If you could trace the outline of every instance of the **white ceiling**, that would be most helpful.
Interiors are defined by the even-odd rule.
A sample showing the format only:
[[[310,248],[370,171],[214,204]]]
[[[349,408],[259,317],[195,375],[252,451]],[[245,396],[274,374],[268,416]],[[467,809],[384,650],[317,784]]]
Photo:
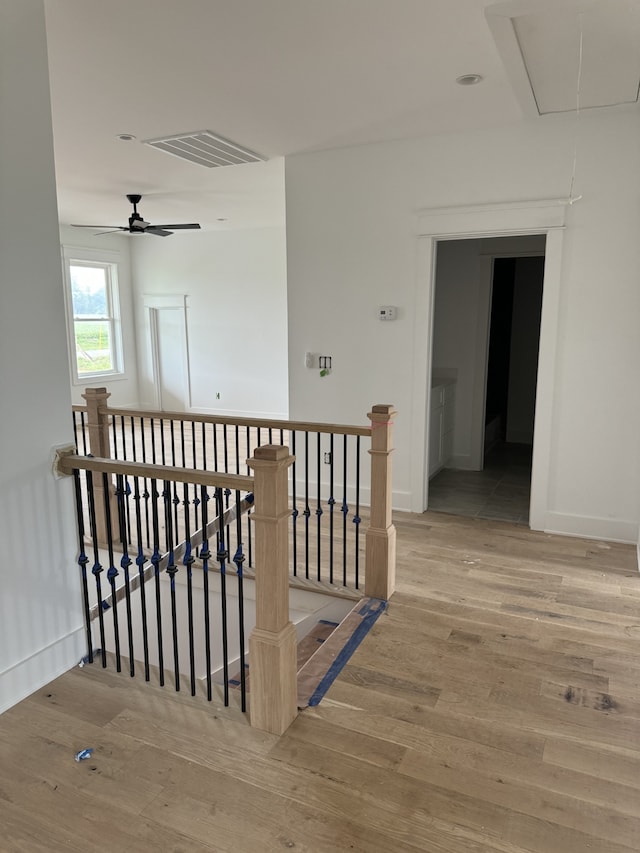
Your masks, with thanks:
[[[60,218],[62,223],[125,224],[130,209],[125,193],[142,193],[141,214],[152,222],[200,221],[204,228],[257,227],[283,222],[283,157],[297,152],[502,125],[523,120],[522,71],[505,59],[505,49],[485,18],[486,0],[170,0],[45,0]],[[266,156],[267,162],[209,169],[170,156],[141,143],[158,136],[209,130]],[[519,33],[529,32],[535,62],[540,27],[526,27],[521,15],[557,9],[575,60],[536,63],[536,74],[550,92],[559,73],[573,81],[578,67],[572,20],[579,21],[575,0],[525,2],[499,3],[500,14],[519,18]],[[629,15],[640,15],[640,0],[584,0],[582,23],[593,7],[606,8],[607,33],[629,29]],[[595,43],[598,28],[590,27],[589,48],[595,58],[588,73],[600,90],[621,63],[610,62],[612,47]],[[474,87],[457,86],[455,78],[468,72],[481,74],[485,81]],[[135,141],[122,142],[116,136],[133,133]],[[640,57],[635,34],[630,43]]]

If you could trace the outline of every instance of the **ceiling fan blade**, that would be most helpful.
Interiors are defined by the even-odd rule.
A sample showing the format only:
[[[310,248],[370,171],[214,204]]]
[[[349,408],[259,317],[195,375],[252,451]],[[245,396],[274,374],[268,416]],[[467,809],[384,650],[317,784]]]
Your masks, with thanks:
[[[167,229],[176,230],[197,229],[201,228],[200,224],[194,223],[185,223],[183,224],[167,224],[157,225],[151,226],[154,228]]]
[[[93,225],[79,224],[71,224],[71,227],[90,228],[105,229],[114,230],[124,230],[126,231],[130,229],[120,226]]]
[[[160,226],[148,226],[142,233],[146,233],[153,234],[159,236],[167,236],[171,235],[172,231],[166,230]]]

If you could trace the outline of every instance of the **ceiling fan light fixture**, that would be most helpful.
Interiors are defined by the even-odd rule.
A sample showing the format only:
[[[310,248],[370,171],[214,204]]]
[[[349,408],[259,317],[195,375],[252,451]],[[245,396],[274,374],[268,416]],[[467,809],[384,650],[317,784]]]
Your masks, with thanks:
[[[475,85],[483,81],[482,75],[476,74],[466,74],[460,76],[456,78],[456,83],[462,86],[470,86]]]

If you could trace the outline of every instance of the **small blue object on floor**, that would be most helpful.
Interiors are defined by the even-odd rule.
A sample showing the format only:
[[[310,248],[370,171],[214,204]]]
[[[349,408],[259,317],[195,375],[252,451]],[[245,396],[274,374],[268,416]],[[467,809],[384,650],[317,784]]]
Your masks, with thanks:
[[[80,751],[75,754],[75,761],[78,762],[90,758],[93,752],[93,748],[87,748]]]

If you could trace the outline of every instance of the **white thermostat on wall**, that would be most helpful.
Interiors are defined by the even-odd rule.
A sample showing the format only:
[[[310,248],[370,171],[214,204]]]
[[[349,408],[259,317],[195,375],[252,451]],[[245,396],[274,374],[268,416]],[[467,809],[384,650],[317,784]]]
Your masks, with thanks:
[[[378,315],[379,319],[383,321],[392,320],[396,319],[396,306],[380,306],[378,310]]]

